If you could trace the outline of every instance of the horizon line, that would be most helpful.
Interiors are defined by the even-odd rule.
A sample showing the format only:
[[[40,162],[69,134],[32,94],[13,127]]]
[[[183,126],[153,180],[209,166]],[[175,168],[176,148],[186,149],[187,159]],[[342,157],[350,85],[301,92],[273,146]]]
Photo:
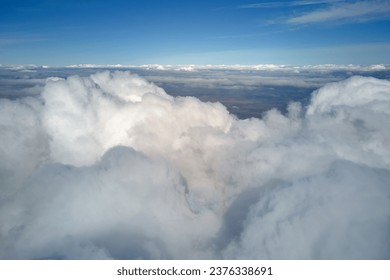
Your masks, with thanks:
[[[133,65],[135,64],[103,64],[85,63],[55,66],[31,64],[0,64],[0,68],[7,68],[10,70],[31,70],[39,68],[47,69],[48,68],[72,68],[76,69],[78,68],[82,69],[95,68],[109,68],[113,69],[130,68],[145,68],[149,70],[172,70],[191,71],[198,70],[217,69],[224,70],[222,69],[251,70],[266,70],[311,69],[348,69],[365,68],[373,70],[386,70],[390,69],[390,64],[340,64],[332,63],[310,64],[299,65],[289,64],[274,64],[270,63],[258,64],[162,64],[154,63]]]

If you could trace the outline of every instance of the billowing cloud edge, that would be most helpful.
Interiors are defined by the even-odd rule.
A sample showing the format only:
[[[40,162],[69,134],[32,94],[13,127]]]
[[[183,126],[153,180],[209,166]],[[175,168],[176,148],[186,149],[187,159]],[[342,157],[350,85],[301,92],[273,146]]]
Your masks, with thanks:
[[[290,104],[286,116],[275,110],[268,111],[262,119],[238,120],[219,103],[204,103],[193,97],[171,97],[162,89],[136,75],[119,71],[98,73],[88,77],[72,76],[65,79],[48,79],[40,96],[13,100],[1,99],[0,104],[1,147],[0,154],[1,197],[0,258],[5,259],[104,259],[225,258],[290,259],[389,259],[388,240],[390,210],[388,181],[390,177],[390,131],[388,121],[390,109],[390,81],[356,76],[343,81],[329,84],[315,91],[307,110],[298,103]]]

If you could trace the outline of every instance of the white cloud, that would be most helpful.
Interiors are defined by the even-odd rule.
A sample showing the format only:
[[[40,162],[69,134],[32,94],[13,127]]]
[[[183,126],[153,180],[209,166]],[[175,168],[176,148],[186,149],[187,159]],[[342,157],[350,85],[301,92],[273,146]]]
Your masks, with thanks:
[[[280,8],[285,7],[306,6],[311,5],[328,4],[342,1],[344,0],[302,0],[302,1],[276,2],[266,2],[247,4],[239,6],[239,8],[247,9],[260,8]]]
[[[390,172],[381,174],[364,166],[359,166],[350,162],[336,161],[326,172],[288,184],[280,184],[259,197],[248,212],[243,230],[238,238],[229,243],[223,253],[224,258],[262,259],[365,259],[388,258],[387,236],[386,226],[390,208],[387,204],[388,199],[383,197],[383,193],[388,193],[388,185],[386,181],[390,179]]]
[[[369,74],[373,71],[385,71],[390,69],[390,65],[380,64],[367,65],[347,64],[346,65],[336,64],[303,65],[303,66],[292,65],[270,64],[242,65],[238,64],[232,65],[196,65],[192,64],[186,65],[149,64],[136,66],[130,66],[82,64],[83,65],[73,65],[67,67],[78,69],[127,69],[142,73],[142,76],[158,84],[166,84],[185,87],[202,88],[237,89],[249,90],[265,86],[272,87],[287,86],[305,88],[321,87],[324,83],[340,80],[331,73],[335,71],[350,72],[365,72]],[[335,48],[327,48],[320,50],[332,53],[339,51],[341,47]],[[349,53],[354,52],[361,52],[361,48],[356,51],[351,45],[343,49],[348,49]],[[379,46],[383,49],[386,46]],[[310,49],[303,52],[310,52]],[[369,47],[374,48],[371,44]]]
[[[320,87],[326,83],[337,80],[331,73],[335,71],[350,72],[365,72],[369,74],[373,71],[386,71],[390,67],[382,64],[374,65],[339,65],[333,64],[311,65],[300,66],[268,64],[260,64],[256,65],[172,65],[159,65],[134,67],[130,69],[146,69],[143,75],[149,80],[159,84],[164,84],[175,85],[183,87],[196,87],[228,89],[254,89],[265,86],[272,87],[289,86],[293,87],[308,88]],[[179,75],[175,72],[183,72]]]
[[[0,65],[1,68],[5,68],[5,69],[18,71],[31,70],[35,70],[39,67],[38,66],[33,64],[29,64],[21,65],[23,64],[19,64],[15,65]]]
[[[374,1],[360,1],[336,3],[325,8],[313,10],[302,15],[290,18],[287,22],[293,24],[304,24],[313,23],[342,21],[355,22],[365,21],[372,20],[379,20],[385,18],[389,19],[390,5],[390,1],[386,0],[376,0]]]
[[[341,64],[327,64],[305,65],[301,66],[297,65],[267,64],[245,65],[236,64],[234,65],[161,65],[156,64],[152,65],[132,66],[129,67],[136,68],[144,68],[150,70],[158,70],[187,71],[216,70],[257,71],[279,71],[292,72],[298,70],[325,70],[329,71],[344,70],[369,71],[370,70],[383,70],[390,69],[388,65],[379,64],[371,65],[365,65],[349,64],[345,65]]]
[[[390,128],[388,123],[390,108],[390,81],[355,76],[345,81],[329,84],[316,91],[307,110],[298,103],[291,103],[286,116],[272,109],[261,119],[238,120],[219,103],[204,103],[193,97],[173,97],[157,86],[129,72],[101,72],[87,77],[73,76],[66,79],[48,79],[40,96],[12,100],[0,99],[0,221],[0,258],[64,258],[68,259],[117,258],[277,258],[324,259],[355,258],[390,258],[388,240],[390,193],[388,186],[390,175]]]
[[[131,67],[130,65],[114,64],[107,64],[103,65],[95,64],[75,64],[73,65],[69,65],[65,67],[70,68],[126,68]]]

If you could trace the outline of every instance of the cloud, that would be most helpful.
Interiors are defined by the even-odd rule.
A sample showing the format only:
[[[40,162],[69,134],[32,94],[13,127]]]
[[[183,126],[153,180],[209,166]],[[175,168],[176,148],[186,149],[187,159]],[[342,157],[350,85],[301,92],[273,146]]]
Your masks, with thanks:
[[[239,6],[239,8],[245,9],[262,8],[273,8],[292,7],[307,6],[311,5],[328,4],[337,2],[341,2],[343,0],[302,0],[304,1],[299,1],[279,2],[263,2],[259,3],[247,4]]]
[[[253,204],[248,212],[243,229],[238,238],[229,243],[223,251],[223,256],[228,259],[239,257],[243,259],[334,259],[366,259],[389,258],[388,250],[387,226],[390,207],[386,205],[387,198],[382,197],[382,193],[388,193],[388,185],[386,181],[390,179],[390,172],[374,170],[367,167],[344,161],[335,161],[325,173],[291,183],[277,185],[263,195]]]
[[[279,2],[265,2],[249,4],[239,6],[240,9],[266,9],[289,8],[302,8],[306,6],[312,7],[310,11],[301,14],[290,18],[285,21],[285,23],[290,24],[297,25],[314,23],[333,22],[343,23],[348,22],[360,22],[376,20],[388,19],[390,10],[390,0],[379,0],[371,1],[365,0],[347,1],[343,0],[325,1],[318,0],[320,1],[301,1]],[[269,23],[276,23],[273,21]],[[279,20],[275,22],[280,22]]]
[[[168,65],[146,65],[132,68],[133,71],[146,70],[143,74],[144,77],[162,86],[170,87],[175,86],[179,90],[185,88],[197,88],[214,89],[237,90],[236,95],[242,95],[249,90],[260,90],[265,87],[293,87],[303,89],[311,89],[323,86],[326,83],[342,79],[341,77],[335,78],[334,72],[344,73],[345,78],[353,74],[350,73],[359,73],[367,75],[372,75],[381,71],[385,72],[389,67],[381,64],[375,65],[339,65],[331,64],[299,66],[267,64],[261,64],[257,65],[182,65],[178,66]],[[198,91],[193,94],[203,94],[203,91]]]
[[[390,11],[390,1],[386,0],[378,0],[376,1],[359,1],[349,2],[345,1],[341,3],[337,3],[321,9],[316,9],[310,12],[288,19],[286,23],[295,24],[303,24],[327,22],[356,22],[374,20],[389,19],[388,15]]]
[[[291,259],[389,259],[390,171],[390,128],[388,122],[390,107],[390,81],[356,76],[343,81],[328,84],[314,92],[307,108],[298,103],[290,103],[286,116],[274,109],[267,112],[262,119],[239,120],[218,103],[205,103],[193,97],[173,97],[154,84],[129,72],[100,72],[86,77],[48,78],[40,95],[0,101],[0,221],[0,259],[204,259],[220,258]]]
[[[389,65],[380,64],[366,65],[350,64],[346,65],[340,64],[328,64],[306,65],[293,65],[271,64],[240,65],[242,64],[226,65],[223,64],[219,65],[197,65],[193,64],[183,65],[148,64],[136,66],[137,65],[123,65],[119,64],[113,65],[80,64],[78,65],[69,65],[64,68],[87,69],[119,69],[123,68],[132,70],[137,69],[164,71],[190,72],[206,70],[218,70],[222,71],[224,70],[247,71],[268,71],[273,72],[277,71],[286,72],[294,72],[298,70],[325,70],[329,71],[348,70],[362,71],[379,70],[385,70],[390,69]],[[31,68],[36,69],[38,66],[30,65],[13,65],[9,66],[2,66],[9,69],[16,70]]]

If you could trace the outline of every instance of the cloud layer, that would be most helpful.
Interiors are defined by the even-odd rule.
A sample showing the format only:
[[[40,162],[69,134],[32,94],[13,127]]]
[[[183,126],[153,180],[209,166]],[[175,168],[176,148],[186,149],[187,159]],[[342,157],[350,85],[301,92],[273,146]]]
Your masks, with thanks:
[[[40,94],[14,100],[0,99],[0,188],[0,259],[101,259],[105,258],[130,259],[238,258],[291,259],[389,258],[390,174],[390,126],[388,122],[390,107],[390,81],[355,76],[344,81],[329,84],[314,92],[309,106],[303,109],[300,103],[290,103],[286,116],[275,110],[268,111],[262,119],[239,120],[219,103],[204,103],[193,97],[171,97],[161,88],[129,72],[99,72],[88,77],[72,76],[65,79],[49,78]]]

